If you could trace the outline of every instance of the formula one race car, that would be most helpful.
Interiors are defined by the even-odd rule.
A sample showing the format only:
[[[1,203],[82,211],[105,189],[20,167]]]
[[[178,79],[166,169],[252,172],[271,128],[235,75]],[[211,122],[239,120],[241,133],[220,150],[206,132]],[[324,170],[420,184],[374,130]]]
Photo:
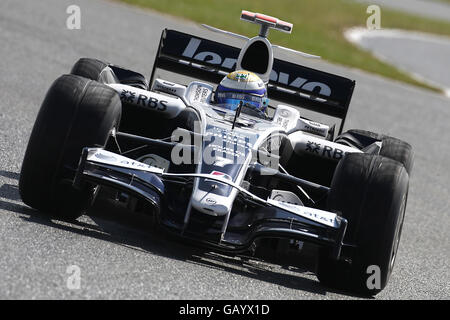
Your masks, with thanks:
[[[303,243],[312,243],[318,247],[317,276],[326,285],[372,296],[385,288],[393,268],[404,218],[413,156],[411,146],[395,138],[362,130],[342,131],[355,84],[352,80],[274,58],[272,49],[288,51],[307,57],[314,56],[271,44],[267,38],[269,28],[290,33],[292,24],[261,14],[243,11],[240,19],[260,25],[260,35],[250,38],[207,26],[209,30],[230,35],[246,41],[242,49],[173,30],[164,29],[149,81],[139,73],[94,59],[82,58],[74,65],[69,75],[63,75],[53,83],[44,100],[33,128],[22,166],[19,187],[22,201],[33,208],[66,218],[77,218],[90,207],[101,189],[115,190],[112,198],[132,210],[148,212],[162,229],[227,254],[263,250],[274,243],[284,243],[294,248]],[[157,70],[205,81],[193,81],[185,85],[155,78]],[[307,119],[298,109],[314,111],[338,120],[332,126]]]

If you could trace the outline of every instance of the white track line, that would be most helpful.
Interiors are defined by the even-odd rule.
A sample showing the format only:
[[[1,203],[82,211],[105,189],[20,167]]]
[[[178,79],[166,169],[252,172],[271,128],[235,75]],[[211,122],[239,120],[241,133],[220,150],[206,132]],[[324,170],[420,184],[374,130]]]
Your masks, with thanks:
[[[352,43],[362,47],[360,43],[363,38],[398,38],[419,41],[424,41],[444,45],[450,45],[450,37],[442,36],[420,32],[394,29],[386,29],[370,30],[366,28],[359,27],[355,27],[346,30],[344,33],[345,38]],[[442,89],[445,96],[450,98],[450,88],[447,88],[440,84],[428,79],[421,75],[404,68],[400,66],[396,66],[398,69],[408,73],[417,80]],[[369,51],[380,60],[389,64],[394,64],[391,60],[380,54],[366,48],[362,48]]]

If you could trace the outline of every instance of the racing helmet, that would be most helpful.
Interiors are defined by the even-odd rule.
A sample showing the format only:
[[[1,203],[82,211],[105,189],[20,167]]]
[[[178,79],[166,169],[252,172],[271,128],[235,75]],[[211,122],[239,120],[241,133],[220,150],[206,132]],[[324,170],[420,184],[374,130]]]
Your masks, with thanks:
[[[241,101],[243,102],[243,106],[251,107],[251,109],[258,111],[261,113],[265,113],[268,105],[269,100],[267,97],[267,90],[263,81],[255,74],[249,71],[242,70],[238,70],[232,72],[225,76],[217,87],[214,98],[216,104],[233,111],[237,109]]]

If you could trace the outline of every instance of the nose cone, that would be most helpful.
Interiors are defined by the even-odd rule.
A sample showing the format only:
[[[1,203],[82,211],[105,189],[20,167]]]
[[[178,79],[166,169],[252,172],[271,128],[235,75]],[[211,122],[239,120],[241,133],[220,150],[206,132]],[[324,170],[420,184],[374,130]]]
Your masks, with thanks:
[[[196,190],[193,195],[192,200],[192,207],[201,212],[207,214],[215,216],[223,216],[227,214],[231,211],[233,201],[235,194],[229,197],[225,197],[210,193],[199,190]]]

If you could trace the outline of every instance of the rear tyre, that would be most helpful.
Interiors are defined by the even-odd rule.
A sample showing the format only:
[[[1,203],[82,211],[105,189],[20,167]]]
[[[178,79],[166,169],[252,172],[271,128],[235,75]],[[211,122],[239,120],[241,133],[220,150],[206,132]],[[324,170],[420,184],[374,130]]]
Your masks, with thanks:
[[[87,185],[79,190],[72,187],[72,180],[76,171],[83,147],[104,147],[108,139],[112,128],[118,126],[121,114],[121,102],[115,91],[103,84],[74,75],[63,75],[53,83],[44,100],[37,117],[29,140],[22,166],[19,184],[19,191],[24,203],[36,209],[64,218],[75,218],[88,208],[92,201],[94,194],[94,186]]]
[[[71,74],[80,76],[88,79],[95,80],[100,82],[100,76],[102,72],[108,65],[108,64],[102,61],[96,59],[86,58],[80,58],[75,64],[72,68]]]
[[[387,284],[393,268],[399,244],[407,200],[409,177],[404,166],[398,162],[382,156],[354,153],[345,156],[338,164],[332,183],[327,205],[330,211],[341,212],[343,217],[349,220],[344,243],[354,245],[351,249],[343,252],[343,259],[336,261],[330,259],[328,250],[322,250],[319,255],[317,270],[317,275],[321,283],[338,289],[351,291],[366,295],[374,295],[381,291]]]
[[[119,83],[132,86],[144,90],[148,90],[148,85],[147,81],[143,75],[139,73],[126,69],[109,64],[100,60],[89,58],[81,58],[76,62],[71,71],[71,74],[80,76],[106,84],[113,83]]]
[[[411,175],[413,164],[414,159],[413,158],[413,153],[411,145],[401,140],[395,138],[389,137],[385,137],[382,141],[382,146],[380,150],[380,155],[397,161],[403,164],[408,174]]]
[[[403,164],[403,165],[410,176],[412,170],[414,157],[411,145],[399,139],[385,135],[375,133],[368,131],[356,129],[349,130],[337,138],[336,142],[361,149],[366,147],[376,141],[382,141],[382,146],[379,152],[379,155],[395,160]]]

